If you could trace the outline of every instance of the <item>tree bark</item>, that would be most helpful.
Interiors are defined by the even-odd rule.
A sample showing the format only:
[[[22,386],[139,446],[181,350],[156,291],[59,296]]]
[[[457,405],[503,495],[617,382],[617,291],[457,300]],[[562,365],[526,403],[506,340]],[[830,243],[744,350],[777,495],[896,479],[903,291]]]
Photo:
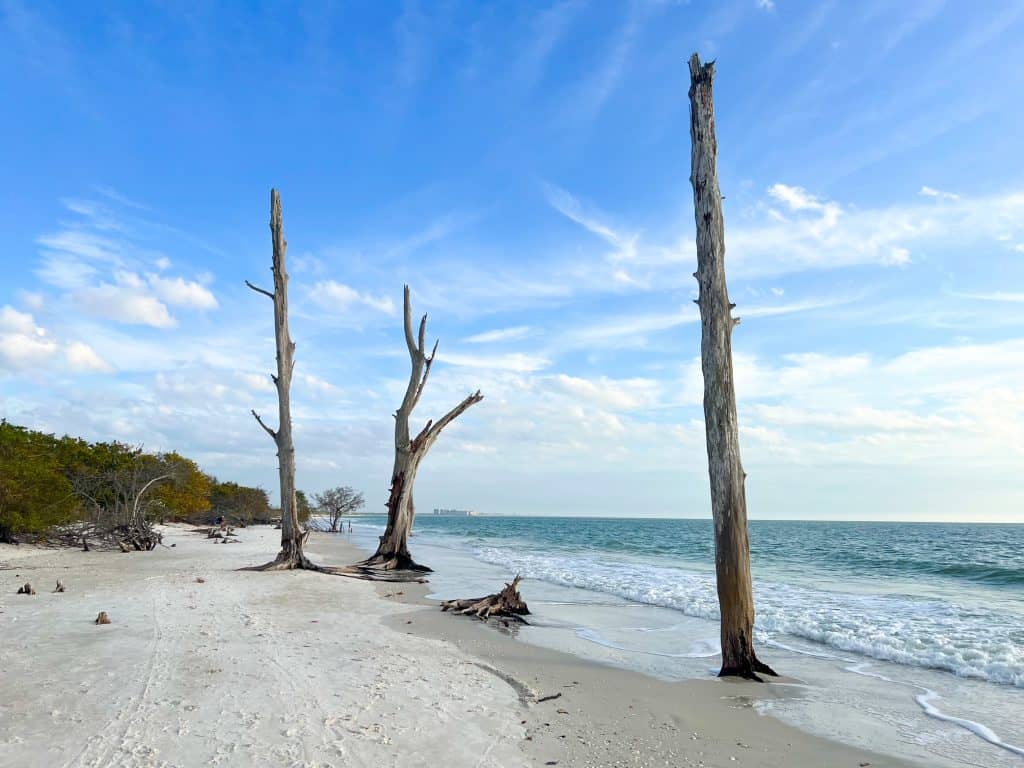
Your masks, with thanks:
[[[732,318],[725,273],[724,222],[717,173],[717,147],[713,102],[714,61],[701,66],[697,53],[690,58],[691,86],[689,92],[691,111],[691,181],[693,185],[698,269],[694,275],[699,283],[699,305],[702,327],[701,357],[704,382],[704,409],[712,507],[715,531],[717,589],[721,616],[722,676],[736,675],[760,681],[759,673],[776,674],[758,659],[753,648],[754,611],[744,482],[746,476],[741,462],[731,343],[732,333],[740,318]]]
[[[281,570],[299,568],[321,570],[304,556],[303,547],[307,534],[303,533],[299,526],[295,482],[295,454],[292,436],[292,424],[290,410],[290,388],[294,366],[295,345],[290,336],[288,318],[288,305],[286,259],[287,243],[285,239],[280,196],[276,189],[271,189],[272,269],[274,288],[272,293],[245,282],[251,289],[268,297],[273,301],[276,349],[277,373],[272,376],[278,394],[279,416],[278,427],[276,431],[266,425],[256,411],[252,410],[253,417],[275,442],[279,463],[279,476],[281,507],[281,550],[276,559],[258,569],[265,570]]]
[[[430,569],[415,562],[408,551],[408,540],[414,520],[413,486],[421,462],[444,428],[470,407],[484,399],[479,391],[468,396],[436,422],[429,421],[414,439],[410,439],[409,419],[423,392],[437,349],[437,341],[429,355],[425,352],[426,314],[421,318],[417,337],[413,332],[410,290],[407,284],[404,289],[404,331],[411,362],[410,379],[402,402],[395,414],[395,455],[388,503],[388,523],[375,554],[360,565],[389,570],[429,571]]]

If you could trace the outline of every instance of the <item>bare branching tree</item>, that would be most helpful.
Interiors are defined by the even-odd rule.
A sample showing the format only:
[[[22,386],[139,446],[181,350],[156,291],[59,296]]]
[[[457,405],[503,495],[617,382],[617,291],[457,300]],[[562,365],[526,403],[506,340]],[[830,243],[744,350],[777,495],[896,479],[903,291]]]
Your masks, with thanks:
[[[272,269],[274,289],[271,293],[246,281],[248,287],[272,300],[274,308],[274,320],[277,357],[277,374],[271,376],[277,390],[279,410],[278,429],[271,429],[254,409],[251,414],[275,443],[278,454],[281,510],[281,550],[275,560],[259,567],[254,570],[281,570],[296,569],[325,570],[309,561],[302,549],[309,532],[303,532],[299,525],[295,481],[295,452],[293,443],[290,404],[290,387],[294,366],[295,345],[290,336],[288,321],[288,304],[286,260],[287,243],[285,239],[280,196],[276,189],[271,189]]]
[[[753,645],[754,610],[744,481],[746,476],[741,463],[731,341],[732,333],[740,318],[732,318],[725,273],[724,223],[717,172],[717,152],[713,100],[714,62],[702,65],[696,52],[690,59],[691,86],[689,92],[691,111],[691,179],[694,195],[698,268],[694,276],[699,284],[699,306],[702,325],[701,357],[704,382],[704,407],[716,554],[716,578],[721,617],[722,676],[735,675],[760,681],[759,673],[776,674],[756,657]]]
[[[76,536],[111,540],[123,550],[152,550],[160,541],[162,536],[153,529],[151,522],[160,515],[160,502],[153,492],[162,484],[175,481],[175,470],[163,457],[144,453],[141,447],[137,448],[114,444],[109,461],[96,465],[82,465],[71,473],[70,481],[75,493],[88,511],[87,519],[76,526]]]
[[[329,520],[329,532],[338,532],[343,516],[353,514],[365,505],[363,494],[347,486],[339,486],[314,495],[317,511]]]
[[[360,565],[385,570],[429,571],[430,569],[415,563],[408,550],[408,539],[412,529],[415,514],[413,487],[420,463],[446,427],[469,408],[484,399],[479,391],[469,395],[437,421],[429,421],[415,437],[411,437],[409,422],[412,413],[420,399],[428,379],[437,349],[437,341],[429,355],[425,351],[427,315],[422,316],[417,335],[413,331],[410,290],[407,284],[404,289],[404,328],[406,342],[411,361],[410,379],[402,402],[395,414],[395,456],[388,503],[388,523],[375,554]]]

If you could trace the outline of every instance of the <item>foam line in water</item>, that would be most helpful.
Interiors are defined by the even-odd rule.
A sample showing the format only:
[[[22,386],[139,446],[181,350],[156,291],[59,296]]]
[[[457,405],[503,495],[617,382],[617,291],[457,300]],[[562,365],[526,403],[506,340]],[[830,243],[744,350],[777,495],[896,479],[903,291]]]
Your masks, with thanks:
[[[915,697],[915,702],[922,708],[927,715],[935,719],[956,725],[969,731],[986,741],[994,745],[1017,755],[1024,756],[1024,748],[1010,744],[1000,739],[997,734],[985,725],[976,721],[947,714],[930,702],[941,697],[936,692],[923,686],[912,683],[893,679],[879,673],[866,671],[870,664],[862,663],[849,666],[844,670],[866,677],[870,677],[894,684],[906,686],[922,692]]]
[[[840,651],[910,666],[942,670],[961,676],[1024,688],[1024,648],[1019,639],[1020,616],[994,607],[965,608],[950,601],[904,595],[848,593],[786,583],[761,581],[754,585],[758,612],[756,628],[761,637],[793,636]],[[636,562],[587,554],[567,555],[483,545],[472,547],[475,558],[521,573],[524,577],[614,595],[635,603],[672,608],[686,615],[718,622],[719,614],[713,573],[699,573],[672,566]]]
[[[720,649],[717,644],[711,641],[699,641],[693,644],[694,649],[701,645],[706,646],[700,650],[693,650],[689,653],[672,653],[629,647],[615,643],[604,638],[596,631],[586,628],[578,628],[576,632],[577,636],[600,646],[632,653],[637,653],[668,658],[705,658],[720,655]]]

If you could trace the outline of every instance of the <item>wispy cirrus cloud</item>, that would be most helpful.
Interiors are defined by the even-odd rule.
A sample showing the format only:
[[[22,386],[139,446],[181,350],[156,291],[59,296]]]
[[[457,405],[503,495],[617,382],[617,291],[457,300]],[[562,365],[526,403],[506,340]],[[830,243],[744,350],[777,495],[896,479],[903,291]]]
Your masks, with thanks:
[[[461,340],[465,343],[477,344],[488,343],[495,343],[518,340],[526,337],[531,334],[532,330],[530,326],[517,326],[513,327],[497,329],[474,334]]]
[[[628,261],[635,258],[639,234],[621,232],[603,221],[599,215],[587,213],[579,199],[561,187],[545,182],[542,186],[546,198],[549,205],[564,216],[611,245],[614,249],[610,255],[611,259]]]
[[[388,315],[396,315],[396,306],[391,297],[384,295],[375,295],[365,292],[361,292],[343,283],[333,280],[325,280],[317,283],[310,289],[309,294],[313,300],[326,309],[333,311],[343,311],[354,305],[361,305]]]

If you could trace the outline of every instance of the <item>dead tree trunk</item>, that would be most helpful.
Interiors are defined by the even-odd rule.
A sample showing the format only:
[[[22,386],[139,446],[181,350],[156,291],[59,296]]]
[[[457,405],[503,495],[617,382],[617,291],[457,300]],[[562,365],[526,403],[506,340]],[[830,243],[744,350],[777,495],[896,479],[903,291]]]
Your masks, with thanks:
[[[691,180],[694,196],[698,269],[694,275],[699,283],[699,305],[702,327],[701,357],[704,382],[704,410],[715,538],[717,587],[721,616],[722,676],[734,675],[759,680],[758,673],[776,674],[758,659],[753,648],[754,609],[744,483],[746,476],[741,463],[731,344],[732,333],[740,318],[732,318],[724,268],[725,246],[721,196],[717,176],[717,147],[713,103],[714,61],[702,66],[696,53],[690,59],[691,86],[689,92],[691,108]]]
[[[426,314],[420,321],[418,336],[414,338],[409,286],[404,287],[404,327],[406,341],[411,360],[411,373],[405,396],[395,415],[395,455],[388,503],[388,523],[375,554],[360,565],[386,570],[401,570],[426,571],[430,569],[415,563],[408,550],[408,540],[414,520],[413,488],[419,465],[444,428],[469,408],[484,399],[479,391],[469,395],[435,423],[429,420],[415,438],[410,439],[409,419],[421,396],[429,375],[437,348],[437,341],[428,356],[425,351]]]
[[[270,429],[254,409],[251,413],[259,424],[275,442],[278,458],[281,507],[281,550],[276,559],[256,570],[283,570],[301,568],[320,570],[304,556],[303,547],[307,534],[303,533],[299,525],[295,484],[295,456],[290,409],[290,387],[294,366],[294,344],[289,334],[286,258],[287,243],[285,239],[280,196],[276,189],[271,189],[272,270],[274,285],[273,293],[246,282],[247,287],[268,297],[273,301],[276,348],[277,374],[271,376],[277,390],[279,409],[278,430]]]

